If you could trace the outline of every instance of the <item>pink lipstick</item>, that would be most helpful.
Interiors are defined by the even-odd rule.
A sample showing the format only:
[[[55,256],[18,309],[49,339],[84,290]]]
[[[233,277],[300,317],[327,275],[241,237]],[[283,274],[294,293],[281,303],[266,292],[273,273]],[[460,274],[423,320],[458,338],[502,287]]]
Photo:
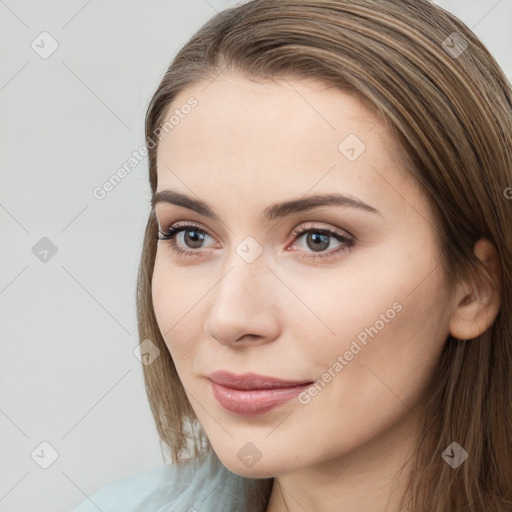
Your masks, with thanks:
[[[264,413],[290,400],[313,383],[310,381],[297,381],[285,380],[267,376],[263,376],[252,373],[248,373],[241,375],[236,375],[226,371],[217,371],[207,376],[211,382],[213,394],[221,406],[230,412],[242,415],[251,416]]]

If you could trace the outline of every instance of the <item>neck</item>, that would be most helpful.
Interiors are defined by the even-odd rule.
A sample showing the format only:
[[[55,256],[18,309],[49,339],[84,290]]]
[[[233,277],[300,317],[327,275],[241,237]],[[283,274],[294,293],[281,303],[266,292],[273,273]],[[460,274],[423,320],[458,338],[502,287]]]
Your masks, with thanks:
[[[412,413],[407,413],[400,423],[370,441],[346,454],[309,467],[300,469],[274,478],[274,483],[266,512],[303,512],[308,509],[317,512],[332,512],[332,510],[342,510],[346,512],[400,512],[400,499],[402,498],[413,461],[412,457],[418,443],[422,425],[418,417]]]

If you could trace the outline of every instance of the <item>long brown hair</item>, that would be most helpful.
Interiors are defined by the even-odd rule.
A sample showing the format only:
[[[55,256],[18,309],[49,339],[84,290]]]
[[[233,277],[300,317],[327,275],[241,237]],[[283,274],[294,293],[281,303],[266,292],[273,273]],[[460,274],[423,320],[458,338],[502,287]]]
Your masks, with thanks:
[[[409,169],[429,196],[448,285],[482,270],[473,250],[475,242],[484,236],[496,246],[501,266],[500,310],[492,326],[474,340],[456,340],[449,334],[437,369],[436,386],[430,400],[422,437],[403,503],[413,512],[495,511],[512,510],[512,199],[512,86],[491,54],[471,30],[452,14],[425,0],[253,0],[219,13],[202,26],[179,51],[162,79],[148,107],[145,127],[149,161],[149,177],[152,194],[157,188],[157,143],[171,103],[177,94],[199,81],[209,82],[225,70],[240,70],[248,77],[276,79],[280,77],[312,78],[355,93],[372,110],[398,139]],[[160,348],[161,356],[144,368],[145,387],[161,440],[169,449],[176,464],[191,450],[193,458],[212,449],[187,398],[157,324],[152,304],[151,284],[156,253],[158,224],[152,209],[146,227],[137,286],[139,340],[149,339]],[[454,470],[440,458],[442,452],[455,440],[469,453],[469,460]],[[261,499],[247,510],[263,510],[271,489],[266,478],[261,481]]]

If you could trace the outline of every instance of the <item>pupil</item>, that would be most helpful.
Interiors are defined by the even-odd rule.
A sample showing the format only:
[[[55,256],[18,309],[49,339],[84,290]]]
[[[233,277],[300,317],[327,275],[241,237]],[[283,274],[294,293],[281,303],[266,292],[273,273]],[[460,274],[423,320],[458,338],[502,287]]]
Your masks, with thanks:
[[[326,234],[310,233],[307,239],[308,247],[313,250],[320,250],[327,249],[329,245],[329,238]],[[311,240],[314,241],[313,245],[309,245]],[[323,243],[323,248],[322,246]]]
[[[201,244],[203,240],[203,235],[193,230],[187,230],[185,234],[185,243],[191,247],[192,248],[200,248]],[[189,233],[193,233],[193,236],[188,236]],[[188,244],[190,240],[192,245]]]

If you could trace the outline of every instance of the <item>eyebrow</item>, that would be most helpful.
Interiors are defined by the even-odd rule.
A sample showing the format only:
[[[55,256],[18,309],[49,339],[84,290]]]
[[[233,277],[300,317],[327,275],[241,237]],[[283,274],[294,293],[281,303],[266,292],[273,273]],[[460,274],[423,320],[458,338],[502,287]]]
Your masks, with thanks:
[[[344,207],[355,208],[383,216],[378,210],[355,197],[334,193],[328,194],[318,194],[305,197],[272,204],[265,208],[264,213],[264,218],[271,220],[284,217],[292,214],[310,210],[318,207],[334,205]],[[186,208],[194,211],[204,216],[216,221],[220,220],[213,210],[204,202],[173,190],[162,190],[154,194],[151,200],[151,205],[153,209],[157,203],[167,203]]]

